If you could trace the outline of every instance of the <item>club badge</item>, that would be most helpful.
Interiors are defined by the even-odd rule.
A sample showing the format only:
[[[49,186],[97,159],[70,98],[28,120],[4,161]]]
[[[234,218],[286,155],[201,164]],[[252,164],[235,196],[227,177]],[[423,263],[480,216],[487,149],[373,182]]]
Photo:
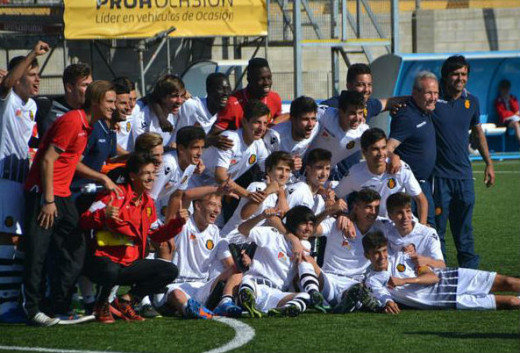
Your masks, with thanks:
[[[388,178],[387,184],[388,188],[392,189],[396,187],[396,180],[394,178],[390,178],[389,180]]]
[[[403,264],[398,264],[396,267],[396,268],[398,271],[399,272],[404,272],[406,270],[406,266]]]
[[[256,154],[252,154],[249,158],[248,163],[251,165],[255,163],[256,163],[257,159]]]
[[[346,146],[346,147],[349,151],[350,149],[354,148],[355,144],[355,141],[350,141]]]
[[[210,239],[209,240],[208,239],[206,243],[206,247],[208,250],[212,250],[214,247],[214,242]]]
[[[468,109],[470,108],[470,103],[469,99],[466,99],[465,102],[465,108]]]

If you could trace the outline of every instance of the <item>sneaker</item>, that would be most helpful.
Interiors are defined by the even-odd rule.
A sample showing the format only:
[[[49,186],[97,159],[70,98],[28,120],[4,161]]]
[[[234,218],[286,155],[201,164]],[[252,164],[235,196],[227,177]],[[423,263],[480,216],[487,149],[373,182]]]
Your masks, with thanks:
[[[357,284],[352,287],[343,293],[341,301],[334,307],[333,312],[336,314],[341,314],[350,313],[360,309],[362,306],[361,302],[362,292],[362,284]]]
[[[296,305],[288,305],[278,308],[270,309],[268,312],[268,316],[273,317],[295,317],[299,315],[300,311]]]
[[[371,312],[379,312],[383,309],[382,308],[378,300],[374,298],[370,292],[367,287],[366,289],[363,285],[361,294],[360,299],[359,299],[362,305],[361,309],[362,311]]]
[[[248,312],[250,317],[253,318],[257,317],[260,318],[263,316],[263,313],[256,308],[256,299],[252,291],[248,289],[244,289],[239,292],[239,299],[242,307]]]
[[[147,305],[143,305],[139,312],[140,315],[146,318],[153,318],[162,317],[160,313],[150,304],[145,304]]]
[[[231,301],[229,301],[224,303],[217,306],[214,310],[214,314],[218,316],[223,316],[235,318],[238,318],[242,316],[242,308],[236,305]]]
[[[186,317],[189,318],[210,319],[214,318],[213,317],[214,313],[202,305],[198,302],[191,298],[188,301],[186,309]]]
[[[310,301],[313,308],[320,312],[325,313],[330,312],[331,308],[325,300],[323,296],[320,292],[319,292],[315,290],[310,293]]]
[[[112,307],[118,311],[124,316],[126,321],[145,321],[145,319],[141,316],[137,314],[130,303],[126,301],[116,298],[112,303]]]
[[[60,319],[59,323],[57,324],[62,325],[71,325],[83,323],[93,321],[96,319],[95,315],[87,315],[83,316],[78,314],[74,312],[67,314],[59,314],[55,316]]]
[[[51,318],[45,314],[41,312],[38,312],[35,316],[28,320],[28,324],[30,325],[42,327],[48,327],[53,326],[59,323],[60,319],[58,318]]]
[[[104,302],[106,303],[99,304],[99,303],[95,306],[94,310],[94,314],[96,318],[96,320],[102,323],[110,324],[115,322],[115,320],[110,310],[111,306],[108,302]]]

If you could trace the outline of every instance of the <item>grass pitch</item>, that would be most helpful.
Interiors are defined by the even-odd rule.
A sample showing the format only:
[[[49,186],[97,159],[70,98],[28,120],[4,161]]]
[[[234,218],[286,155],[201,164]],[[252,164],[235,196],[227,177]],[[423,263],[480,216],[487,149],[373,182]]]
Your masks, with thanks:
[[[357,313],[346,315],[325,315],[306,313],[297,318],[241,320],[256,330],[255,339],[234,351],[241,352],[520,352],[520,312],[507,311],[428,311],[406,310],[397,316]],[[233,329],[219,322],[186,320],[171,318],[161,318],[140,323],[117,322],[114,326],[95,323],[73,326],[59,326],[46,329],[15,325],[0,324],[0,346],[42,347],[57,349],[132,352],[202,352],[222,346],[236,336]],[[477,196],[473,222],[477,252],[481,257],[480,269],[496,271],[503,274],[520,277],[520,162],[516,161],[496,162],[497,179],[495,187],[487,189],[482,183],[484,164],[474,163],[475,188]],[[453,242],[448,235],[448,265],[455,266],[456,261]]]

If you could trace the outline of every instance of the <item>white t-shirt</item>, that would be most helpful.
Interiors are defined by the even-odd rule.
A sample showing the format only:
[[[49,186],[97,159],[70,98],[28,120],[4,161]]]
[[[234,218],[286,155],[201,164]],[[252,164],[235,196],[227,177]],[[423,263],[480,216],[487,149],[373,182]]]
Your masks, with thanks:
[[[186,190],[188,187],[190,179],[194,173],[196,166],[191,163],[184,171],[179,167],[177,152],[175,151],[171,151],[163,154],[163,162],[157,174],[154,184],[150,193],[150,196],[155,200],[157,215],[159,219],[164,220],[165,212],[171,195],[177,190]]]
[[[287,121],[268,129],[264,137],[264,142],[266,147],[269,152],[280,151],[284,151],[289,153],[294,156],[298,155],[303,158],[306,152],[317,134],[319,130],[319,123],[317,123],[311,133],[311,135],[308,139],[304,139],[300,141],[295,141],[292,136],[292,121]]]
[[[341,198],[343,198],[353,192],[368,188],[376,191],[380,194],[381,199],[379,215],[383,217],[387,217],[386,202],[387,198],[391,195],[398,192],[405,192],[413,197],[420,195],[422,191],[418,182],[412,172],[409,166],[405,162],[401,161],[401,169],[395,174],[390,174],[385,171],[383,174],[379,175],[374,174],[369,171],[366,161],[362,161],[351,168],[346,176],[344,176],[335,189],[336,195]]]
[[[287,243],[283,235],[272,227],[255,227],[250,232],[249,239],[257,244],[257,249],[250,268],[246,273],[256,278],[266,279],[271,281],[280,288],[285,291],[290,285],[297,271],[297,267],[291,259],[293,255],[291,245]]]
[[[221,234],[224,237],[234,230],[243,222],[247,220],[247,219],[242,219],[241,212],[246,203],[250,200],[246,198],[241,198],[241,199],[231,218],[228,221],[222,229]],[[265,209],[277,207],[276,206],[278,199],[277,193],[270,193],[266,198],[259,206],[257,210],[248,218],[249,219],[258,215],[262,213]],[[252,182],[246,189],[250,192],[264,191],[268,185],[264,182]],[[263,220],[256,225],[261,226],[266,222]]]
[[[168,132],[163,132],[159,124],[159,120],[149,105],[145,105],[140,99],[137,103],[139,106],[139,112],[136,114],[133,122],[131,135],[135,146],[135,141],[139,135],[145,132],[153,132],[157,133],[161,135],[163,139],[163,145],[166,146],[175,141],[174,138],[174,132],[177,128],[178,116],[171,113],[168,114],[167,120],[172,124],[174,129],[172,133]]]
[[[175,131],[178,131],[181,127],[188,126],[200,126],[204,130],[206,134],[210,132],[211,128],[217,119],[217,114],[211,115],[207,107],[207,98],[192,97],[183,104],[180,109],[178,123],[177,127]]]
[[[227,257],[224,251],[217,254],[216,248],[221,239],[219,233],[218,227],[213,224],[208,225],[205,230],[199,230],[192,216],[188,221],[184,226],[182,231],[174,238],[176,247],[173,259],[173,263],[178,267],[179,271],[178,280],[194,280],[207,281],[210,276],[211,267],[210,265],[215,259],[222,260]]]
[[[390,250],[395,253],[401,251],[402,248],[410,244],[415,244],[415,249],[417,254],[435,259],[436,260],[444,260],[442,252],[439,238],[435,229],[416,222],[415,223],[411,232],[405,236],[401,236],[395,227],[391,227],[386,235],[387,235]]]
[[[438,275],[440,279],[439,283],[430,285],[408,284],[390,289],[387,286],[390,277],[405,278],[412,278],[417,276],[416,267],[408,254],[399,252],[391,256],[388,256],[388,270],[378,272],[371,270],[366,277],[365,284],[379,301],[384,306],[388,301],[392,300],[412,307],[422,309],[443,308],[455,308],[457,291],[458,273],[457,269],[435,269],[434,272]]]
[[[222,134],[233,141],[233,147],[228,150],[222,150],[212,146],[205,150],[202,156],[203,161],[206,167],[202,175],[194,178],[194,185],[212,185],[216,184],[215,179],[215,171],[216,167],[222,167],[228,170],[228,174],[233,181],[238,178],[254,165],[258,163],[263,170],[268,153],[262,140],[256,140],[248,146],[245,143],[242,136],[242,129],[234,131],[224,131]]]
[[[117,142],[120,147],[127,151],[133,151],[134,147],[134,139],[132,135],[132,128],[136,119],[141,113],[141,109],[140,105],[136,104],[131,115],[127,116],[125,121],[119,122],[120,128],[116,134],[117,138]]]
[[[326,273],[356,278],[362,276],[370,265],[370,261],[364,256],[364,252],[362,242],[364,235],[356,225],[356,237],[353,239],[347,239],[337,227],[335,221],[329,232],[322,235],[327,237],[324,259],[322,270]],[[385,232],[391,226],[388,220],[379,217],[368,231],[372,231],[379,230]]]
[[[350,129],[344,132],[339,123],[339,116],[338,109],[330,107],[324,111],[320,109],[319,111],[320,119],[320,128],[318,133],[311,145],[310,150],[317,148],[328,150],[332,153],[331,165],[334,166],[343,160],[349,157],[361,149],[360,142],[361,135],[370,127],[364,123],[359,125],[356,129]]]
[[[317,215],[325,210],[325,202],[323,198],[320,194],[313,194],[309,185],[305,181],[301,181],[293,184],[287,185],[286,189],[287,199],[289,209],[299,205],[305,206],[309,208]]]
[[[33,133],[36,124],[35,119],[37,107],[33,99],[29,98],[25,104],[22,99],[11,89],[5,98],[0,100],[0,175],[3,179],[7,179],[21,183],[24,183],[29,170],[29,148],[28,143]]]

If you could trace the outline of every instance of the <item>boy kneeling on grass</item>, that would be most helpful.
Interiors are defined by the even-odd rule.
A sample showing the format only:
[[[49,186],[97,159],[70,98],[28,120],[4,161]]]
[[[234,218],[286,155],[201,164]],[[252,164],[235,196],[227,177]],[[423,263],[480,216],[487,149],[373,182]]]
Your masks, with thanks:
[[[419,309],[476,309],[483,310],[506,309],[520,309],[520,297],[509,295],[496,295],[491,293],[498,291],[520,292],[520,279],[501,275],[494,272],[483,271],[464,268],[452,268],[432,269],[427,266],[417,267],[412,258],[415,246],[410,244],[400,251],[390,256],[388,254],[388,243],[382,232],[376,230],[366,235],[362,240],[365,256],[370,260],[372,267],[364,282],[375,298],[379,300],[383,312],[397,315],[400,311],[399,304]]]

